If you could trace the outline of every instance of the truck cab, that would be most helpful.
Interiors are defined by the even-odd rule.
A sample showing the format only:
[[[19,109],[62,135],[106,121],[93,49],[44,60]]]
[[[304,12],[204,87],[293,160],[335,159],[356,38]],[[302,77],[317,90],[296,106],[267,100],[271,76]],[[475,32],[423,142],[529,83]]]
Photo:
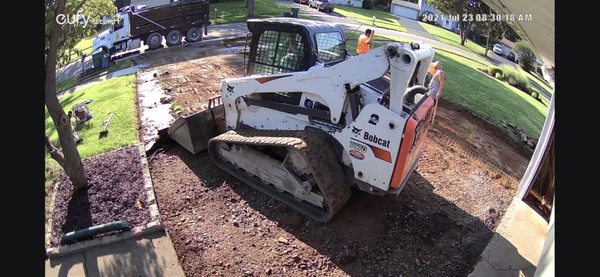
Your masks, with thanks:
[[[110,27],[97,35],[93,42],[93,47],[94,51],[102,49],[106,52],[111,54],[115,52],[129,50],[137,48],[141,45],[139,41],[129,41],[130,37],[130,14],[127,12],[119,12],[116,19]]]

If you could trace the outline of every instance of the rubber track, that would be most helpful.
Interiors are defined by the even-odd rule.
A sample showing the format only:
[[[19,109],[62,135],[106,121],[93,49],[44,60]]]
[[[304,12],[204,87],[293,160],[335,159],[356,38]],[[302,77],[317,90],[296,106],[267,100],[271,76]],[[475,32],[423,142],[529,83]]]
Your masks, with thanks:
[[[335,156],[332,145],[328,142],[326,134],[310,131],[251,130],[252,131],[230,131],[213,138],[209,142],[208,152],[213,163],[223,170],[234,176],[243,182],[268,195],[288,205],[314,220],[321,222],[329,221],[343,206],[351,196],[351,189],[337,157]],[[310,170],[325,200],[326,210],[303,201],[297,200],[292,194],[277,191],[273,185],[264,185],[258,178],[236,168],[231,164],[220,157],[217,146],[220,141],[232,144],[265,146],[293,148],[301,151],[307,161]]]

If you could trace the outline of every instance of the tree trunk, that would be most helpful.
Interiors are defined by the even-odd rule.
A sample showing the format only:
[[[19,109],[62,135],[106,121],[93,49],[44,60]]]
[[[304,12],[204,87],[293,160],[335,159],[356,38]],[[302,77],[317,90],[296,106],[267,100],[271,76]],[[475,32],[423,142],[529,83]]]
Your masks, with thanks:
[[[461,40],[460,45],[464,46],[467,38],[468,37],[468,33],[471,26],[471,22],[467,22],[469,23],[464,23],[462,24],[463,26],[466,24],[466,26],[465,28],[461,28],[460,33]]]
[[[50,147],[51,156],[62,166],[74,186],[75,190],[85,187],[87,184],[87,178],[72,132],[71,122],[61,106],[56,93],[56,70],[58,39],[60,34],[60,30],[58,25],[55,20],[52,24],[50,42],[45,65],[46,69],[45,74],[45,104],[56,128],[62,150],[62,154],[55,148]],[[57,5],[56,14],[63,14],[65,6],[65,0],[58,0]],[[46,146],[52,146],[49,140],[47,140]]]
[[[248,12],[248,13],[247,17],[250,18],[254,16],[254,0],[247,0]]]

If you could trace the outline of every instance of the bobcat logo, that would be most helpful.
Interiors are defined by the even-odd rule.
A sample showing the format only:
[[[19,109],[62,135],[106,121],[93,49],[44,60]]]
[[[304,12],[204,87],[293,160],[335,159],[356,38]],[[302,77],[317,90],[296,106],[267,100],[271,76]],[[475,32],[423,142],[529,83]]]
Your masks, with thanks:
[[[227,87],[227,91],[231,93],[233,93],[234,88],[235,87],[228,84]]]
[[[353,129],[352,132],[356,135],[360,135],[360,133],[362,130],[363,129],[359,129],[353,126],[352,125]]]

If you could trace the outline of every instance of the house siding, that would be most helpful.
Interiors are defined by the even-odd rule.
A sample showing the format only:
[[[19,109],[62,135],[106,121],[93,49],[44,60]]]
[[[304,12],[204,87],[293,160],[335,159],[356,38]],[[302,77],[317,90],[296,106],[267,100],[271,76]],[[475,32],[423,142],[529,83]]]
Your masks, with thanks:
[[[423,2],[421,12],[429,12],[433,14],[437,14],[438,15],[435,21],[437,25],[438,25],[443,28],[454,32],[458,31],[458,23],[459,22],[455,21],[448,20],[448,15],[442,14],[436,9],[434,7],[427,5],[427,1],[423,0]]]

